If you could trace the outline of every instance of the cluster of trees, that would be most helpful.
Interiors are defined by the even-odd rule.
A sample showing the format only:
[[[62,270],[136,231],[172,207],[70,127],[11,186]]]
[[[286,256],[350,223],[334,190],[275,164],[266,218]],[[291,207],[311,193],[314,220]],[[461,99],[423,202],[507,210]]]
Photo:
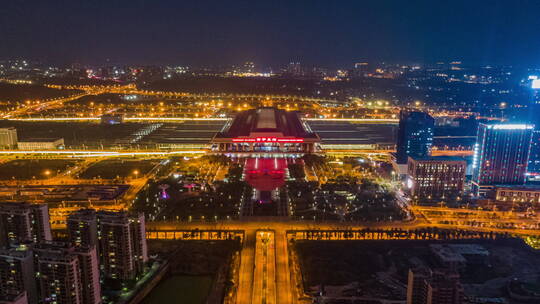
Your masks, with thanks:
[[[303,230],[291,232],[294,240],[296,238],[310,240],[322,240],[329,239],[356,240],[361,239],[374,240],[394,240],[398,239],[407,240],[447,240],[470,239],[487,239],[491,240],[498,239],[507,239],[513,237],[507,233],[483,232],[455,229],[441,229],[434,227],[428,227],[408,230],[398,228],[388,229],[372,229],[368,228],[359,230]]]
[[[296,179],[300,179],[300,180],[305,178],[305,175],[304,166],[300,164],[289,164],[288,167],[290,176]]]
[[[65,97],[79,93],[81,91],[73,90],[62,90],[54,89],[38,85],[23,84],[14,84],[0,83],[0,100],[5,101],[18,102],[22,102],[26,100],[34,100]]]

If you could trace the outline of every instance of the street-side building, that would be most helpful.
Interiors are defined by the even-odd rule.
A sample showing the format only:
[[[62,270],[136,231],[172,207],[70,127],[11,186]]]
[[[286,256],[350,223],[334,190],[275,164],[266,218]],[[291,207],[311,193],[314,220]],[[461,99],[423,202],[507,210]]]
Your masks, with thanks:
[[[463,303],[464,297],[464,291],[460,281],[459,274],[453,270],[443,269],[436,269],[421,268],[417,269],[410,269],[408,274],[407,295],[407,304],[459,304]]]
[[[297,112],[291,112],[275,108],[267,107],[244,111],[237,114],[232,122],[228,122],[221,131],[216,134],[211,141],[211,148],[212,152],[225,154],[250,154],[254,153],[269,154],[295,154],[314,153],[320,151],[320,139],[316,133],[312,132],[309,126],[301,120]]]
[[[415,269],[409,269],[408,275],[407,294],[407,304],[425,304],[427,300],[426,281],[431,278],[431,270],[427,268],[417,268]]]
[[[458,272],[446,271],[434,272],[431,279],[427,283],[427,299],[426,304],[462,304],[464,299],[464,289],[460,282],[460,278]]]
[[[8,128],[0,128],[0,149],[12,149],[17,147],[17,131],[14,127],[10,127]]]
[[[50,150],[63,149],[65,145],[63,138],[29,138],[27,139],[19,140],[17,144],[18,145],[18,149],[23,150]]]
[[[462,195],[464,188],[467,164],[464,158],[439,156],[440,157],[423,157],[419,158],[409,157],[408,162],[408,177],[406,183],[410,192],[412,197],[422,199],[450,198]]]
[[[540,186],[536,185],[495,185],[494,188],[494,194],[495,200],[503,202],[523,203],[527,203],[540,204]]]

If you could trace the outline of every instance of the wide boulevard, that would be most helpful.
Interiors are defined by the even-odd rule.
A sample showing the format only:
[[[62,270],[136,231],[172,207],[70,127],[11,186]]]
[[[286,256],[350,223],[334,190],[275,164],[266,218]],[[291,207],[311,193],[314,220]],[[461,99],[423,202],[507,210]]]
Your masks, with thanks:
[[[148,238],[174,238],[173,231],[200,230],[237,230],[244,231],[244,238],[241,253],[241,258],[236,297],[236,303],[240,304],[257,303],[274,303],[281,304],[310,303],[302,297],[303,293],[301,283],[296,281],[297,275],[296,270],[291,264],[291,258],[288,246],[287,231],[302,230],[332,231],[339,230],[358,230],[366,228],[377,229],[400,229],[409,230],[425,228],[458,229],[467,231],[505,233],[522,236],[533,235],[540,236],[540,230],[532,229],[514,229],[475,227],[463,225],[447,225],[430,223],[425,219],[419,219],[409,222],[381,223],[370,224],[334,223],[322,223],[290,221],[284,219],[280,221],[272,218],[262,219],[257,218],[253,221],[232,221],[209,223],[163,222],[151,222],[147,223]]]

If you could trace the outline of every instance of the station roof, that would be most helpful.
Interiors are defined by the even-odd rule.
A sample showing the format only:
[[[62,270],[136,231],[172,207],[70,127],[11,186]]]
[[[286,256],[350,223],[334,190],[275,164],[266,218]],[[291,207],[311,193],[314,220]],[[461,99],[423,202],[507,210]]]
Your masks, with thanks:
[[[265,107],[241,112],[236,115],[233,121],[229,124],[220,132],[216,134],[215,138],[225,138],[248,137],[253,133],[280,133],[288,137],[309,138],[318,139],[317,135],[306,128],[300,119],[297,112],[289,112],[275,108]]]

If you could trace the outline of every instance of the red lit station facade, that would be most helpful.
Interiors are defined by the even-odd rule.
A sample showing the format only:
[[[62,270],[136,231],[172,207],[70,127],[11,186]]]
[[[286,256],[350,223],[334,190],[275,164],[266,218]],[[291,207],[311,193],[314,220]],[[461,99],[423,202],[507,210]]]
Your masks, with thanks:
[[[215,135],[211,142],[212,146],[212,152],[227,154],[250,154],[254,153],[265,154],[296,154],[315,153],[320,151],[320,139],[316,133],[312,132],[308,125],[301,120],[297,112],[289,112],[275,108],[264,108],[248,110],[237,114],[234,120],[226,124],[222,130]]]

